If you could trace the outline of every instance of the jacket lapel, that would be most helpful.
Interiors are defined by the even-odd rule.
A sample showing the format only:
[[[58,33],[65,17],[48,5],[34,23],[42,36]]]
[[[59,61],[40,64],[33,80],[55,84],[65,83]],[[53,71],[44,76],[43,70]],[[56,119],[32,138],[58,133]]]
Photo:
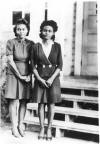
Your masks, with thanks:
[[[43,60],[46,64],[51,64],[50,59],[49,60],[53,47],[52,45],[52,47],[49,55],[48,58],[46,56],[44,52],[41,44],[39,42],[40,48],[40,50],[41,56]]]

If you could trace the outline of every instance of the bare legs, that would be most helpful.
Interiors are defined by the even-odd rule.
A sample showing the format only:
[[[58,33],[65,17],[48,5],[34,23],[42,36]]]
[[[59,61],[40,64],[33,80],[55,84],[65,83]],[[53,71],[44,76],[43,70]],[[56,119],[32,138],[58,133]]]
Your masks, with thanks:
[[[18,129],[21,136],[24,137],[24,133],[25,127],[23,123],[24,117],[25,117],[26,109],[26,101],[24,100],[20,100],[19,106],[18,117]]]
[[[40,132],[38,138],[41,139],[39,138],[44,138],[44,127],[45,113],[45,104],[40,103],[39,105],[38,103],[38,112],[40,124]]]
[[[52,125],[54,114],[54,104],[49,104],[47,105],[48,107],[48,120],[47,133],[46,137],[47,141],[49,138],[51,141],[52,137],[51,131]]]
[[[26,102],[21,100],[19,100],[19,109],[18,106],[18,100],[10,100],[9,103],[9,112],[12,125],[12,133],[15,137],[19,137],[21,135],[22,136],[24,136],[24,133],[22,129],[23,121],[25,115],[26,109]],[[18,134],[20,133],[20,135]]]
[[[19,137],[18,128],[17,130],[18,122],[18,118],[17,114],[18,116],[17,109],[18,100],[10,100],[9,103],[9,112],[12,125],[12,133],[15,137]]]
[[[52,125],[52,123],[54,115],[54,104],[47,104],[48,110],[48,120],[47,133],[46,137],[47,141],[48,139],[52,139],[51,129]],[[40,125],[41,129],[39,135],[38,139],[39,138],[44,138],[44,127],[45,113],[45,104],[42,103],[38,105],[38,110]]]

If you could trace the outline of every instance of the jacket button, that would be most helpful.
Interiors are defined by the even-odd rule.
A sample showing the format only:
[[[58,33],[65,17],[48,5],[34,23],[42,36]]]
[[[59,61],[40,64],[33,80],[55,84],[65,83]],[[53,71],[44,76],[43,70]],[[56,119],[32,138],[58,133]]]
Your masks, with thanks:
[[[43,65],[43,68],[45,68],[45,65]]]
[[[49,65],[49,68],[53,67],[51,66],[53,65]]]

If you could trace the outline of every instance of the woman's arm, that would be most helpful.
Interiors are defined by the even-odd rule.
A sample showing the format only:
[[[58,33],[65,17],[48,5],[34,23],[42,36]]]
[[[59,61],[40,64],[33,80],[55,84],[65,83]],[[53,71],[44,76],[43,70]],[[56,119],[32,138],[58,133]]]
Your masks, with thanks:
[[[37,60],[37,44],[33,46],[31,56],[31,63],[32,71],[34,74],[34,75],[36,78],[43,86],[48,87],[48,85],[47,85],[45,80],[42,78],[40,76],[36,68]]]
[[[54,73],[47,81],[48,86],[51,86],[54,80],[60,73],[60,69],[58,68],[57,68]]]
[[[60,72],[62,69],[63,62],[62,57],[62,53],[60,44],[56,44],[57,48],[57,59],[56,64],[57,62],[57,67],[55,71],[51,77],[47,80],[48,85],[51,86],[54,80],[60,73]]]
[[[52,80],[53,78],[53,80],[60,74],[60,70],[61,69],[57,68],[54,73],[51,77]]]
[[[48,87],[48,85],[47,85],[45,80],[42,78],[40,76],[36,68],[34,68],[33,72],[38,81],[41,82],[44,86]]]
[[[14,61],[13,60],[13,55],[8,55],[7,58],[8,63],[17,77],[21,78],[20,79],[28,81],[29,77],[25,76],[22,76],[19,72]]]

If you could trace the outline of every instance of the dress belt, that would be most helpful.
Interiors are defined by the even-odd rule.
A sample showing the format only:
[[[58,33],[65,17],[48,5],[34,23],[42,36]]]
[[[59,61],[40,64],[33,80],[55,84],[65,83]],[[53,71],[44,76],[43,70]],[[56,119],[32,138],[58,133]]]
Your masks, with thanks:
[[[21,62],[25,63],[29,63],[29,60],[13,60],[17,63],[23,63]]]

